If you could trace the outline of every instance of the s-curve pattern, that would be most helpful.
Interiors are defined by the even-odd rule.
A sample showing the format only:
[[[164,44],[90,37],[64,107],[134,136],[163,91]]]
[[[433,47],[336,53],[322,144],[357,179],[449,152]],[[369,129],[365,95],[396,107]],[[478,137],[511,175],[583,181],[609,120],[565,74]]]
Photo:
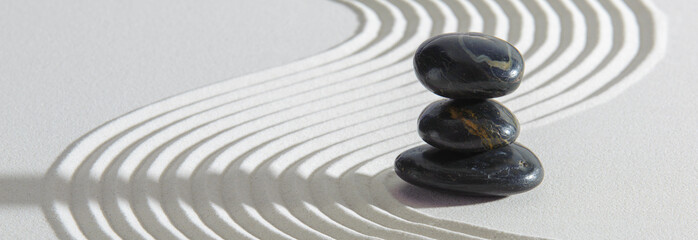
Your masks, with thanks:
[[[225,81],[168,98],[133,111],[100,126],[74,142],[58,158],[46,175],[43,208],[57,235],[63,239],[388,239],[433,239],[534,238],[425,215],[402,203],[391,192],[399,182],[392,171],[393,158],[402,150],[419,143],[414,116],[435,97],[419,85],[412,71],[412,53],[424,39],[446,32],[482,32],[500,37],[517,46],[527,60],[524,82],[517,92],[499,99],[514,111],[524,126],[539,126],[606,101],[642,77],[663,55],[666,34],[663,17],[649,0],[630,0],[516,1],[339,0],[341,4],[354,11],[360,21],[360,27],[349,39],[319,54],[286,65]]]

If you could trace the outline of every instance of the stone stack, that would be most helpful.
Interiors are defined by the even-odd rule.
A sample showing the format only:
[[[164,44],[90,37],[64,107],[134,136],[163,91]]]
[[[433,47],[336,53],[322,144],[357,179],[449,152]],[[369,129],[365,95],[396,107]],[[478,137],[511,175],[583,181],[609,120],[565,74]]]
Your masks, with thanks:
[[[449,98],[430,103],[419,116],[418,125],[419,136],[428,144],[415,147],[400,154],[395,161],[395,170],[398,176],[409,183],[419,186],[477,196],[506,196],[531,190],[542,182],[544,173],[540,161],[529,149],[515,142],[519,134],[519,122],[513,113],[498,102],[490,99],[510,94],[520,85],[524,70],[524,63],[521,55],[517,49],[507,42],[495,37],[479,33],[451,33],[433,37],[422,43],[415,53],[414,68],[419,81],[429,90],[438,95]]]

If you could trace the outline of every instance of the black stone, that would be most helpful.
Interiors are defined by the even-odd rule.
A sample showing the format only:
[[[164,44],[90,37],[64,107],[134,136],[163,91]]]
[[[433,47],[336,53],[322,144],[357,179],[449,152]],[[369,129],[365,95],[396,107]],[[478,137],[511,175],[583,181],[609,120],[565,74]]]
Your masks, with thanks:
[[[499,97],[512,92],[519,87],[524,70],[524,63],[521,55],[517,49],[507,42],[495,37],[479,33],[452,33],[435,36],[427,40],[419,46],[414,57],[414,67],[419,81],[429,90],[443,97],[454,99],[481,99]]]
[[[470,153],[485,151],[502,147],[513,143],[519,135],[519,123],[515,116],[504,106],[493,100],[452,100],[444,99],[432,103],[426,107],[419,117],[418,122],[418,131],[421,138],[429,144],[440,149]]]
[[[426,188],[450,191],[466,195],[479,196],[506,196],[531,190],[542,182],[544,175],[544,171],[538,158],[528,149],[517,142],[508,146],[486,152],[473,154],[466,154],[442,150],[427,145],[423,145],[409,149],[398,156],[395,162],[395,171],[400,178],[409,183]]]

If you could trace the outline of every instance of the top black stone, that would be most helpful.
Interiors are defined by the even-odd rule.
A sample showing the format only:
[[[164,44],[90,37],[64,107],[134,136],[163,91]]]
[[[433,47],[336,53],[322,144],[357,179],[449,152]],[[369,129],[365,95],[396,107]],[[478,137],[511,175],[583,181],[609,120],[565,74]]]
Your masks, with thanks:
[[[524,64],[522,56],[516,48],[507,42],[495,37],[479,33],[450,33],[433,37],[422,43],[415,53],[414,66],[419,81],[429,90],[443,97],[455,99],[483,99],[503,96],[512,92],[520,85],[524,70]]]

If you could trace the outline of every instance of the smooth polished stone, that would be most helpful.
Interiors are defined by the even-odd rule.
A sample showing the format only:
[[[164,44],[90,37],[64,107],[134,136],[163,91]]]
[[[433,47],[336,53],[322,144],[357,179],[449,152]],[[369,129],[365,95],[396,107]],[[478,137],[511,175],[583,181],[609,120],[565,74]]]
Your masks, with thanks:
[[[486,152],[473,154],[466,154],[442,150],[427,145],[423,145],[409,149],[398,156],[395,162],[395,171],[398,176],[408,183],[427,188],[451,191],[466,195],[481,196],[507,196],[531,190],[542,182],[544,175],[544,171],[538,158],[529,149],[517,143]]]
[[[418,119],[418,132],[421,138],[429,144],[440,149],[463,152],[481,152],[509,145],[515,141],[519,133],[519,123],[515,116],[504,106],[493,100],[454,100],[444,99],[432,103],[425,108]]]
[[[500,97],[512,92],[517,89],[523,76],[524,68],[524,62],[522,56],[516,48],[507,42],[498,38],[480,33],[451,33],[436,36],[427,40],[419,46],[414,57],[414,68],[419,81],[429,90],[443,97],[454,99],[480,99]]]

